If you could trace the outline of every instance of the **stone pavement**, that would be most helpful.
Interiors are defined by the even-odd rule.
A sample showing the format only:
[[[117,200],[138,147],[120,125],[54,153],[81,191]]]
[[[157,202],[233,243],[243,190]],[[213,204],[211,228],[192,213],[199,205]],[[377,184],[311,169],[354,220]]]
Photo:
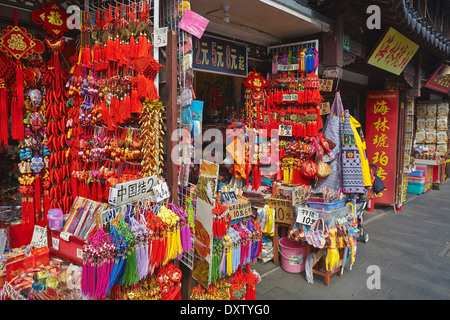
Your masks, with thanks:
[[[331,277],[329,286],[325,286],[322,277],[314,274],[314,280],[312,284],[307,283],[304,272],[293,274],[285,271],[271,261],[264,264],[257,262],[251,267],[260,273],[262,280],[256,286],[256,300],[318,300],[322,299],[337,300],[450,300],[450,182],[441,185],[439,190],[431,190],[421,195],[408,194],[407,200],[401,211],[394,212],[393,208],[377,208],[372,212],[366,212],[364,216],[365,230],[371,236],[368,243],[358,242],[355,263],[350,271],[347,265],[342,278],[336,274]],[[378,266],[381,274],[379,289],[368,289],[367,280],[373,274],[366,269],[373,265]]]

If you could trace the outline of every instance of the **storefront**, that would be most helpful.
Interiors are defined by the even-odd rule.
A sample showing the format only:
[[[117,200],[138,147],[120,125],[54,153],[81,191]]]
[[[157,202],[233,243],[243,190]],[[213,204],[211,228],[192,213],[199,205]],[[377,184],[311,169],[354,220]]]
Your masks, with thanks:
[[[360,62],[362,57],[376,56],[390,29],[378,33],[379,39],[371,51],[353,37],[344,43],[344,15],[335,21],[299,2],[261,1],[193,1],[161,0],[124,3],[89,1],[72,13],[80,25],[70,30],[59,22],[68,19],[67,9],[52,1],[37,8],[22,8],[17,21],[11,8],[11,26],[2,26],[0,42],[1,71],[0,105],[3,114],[1,140],[8,161],[2,171],[17,166],[17,177],[9,176],[2,181],[1,270],[2,299],[179,300],[255,300],[255,284],[262,280],[252,265],[272,260],[288,272],[319,276],[329,286],[331,277],[355,265],[357,241],[365,241],[360,215],[373,195],[379,204],[402,205],[410,154],[419,131],[418,102],[413,98],[406,74],[414,74],[416,69],[409,64],[417,49],[406,55],[399,73],[389,77],[389,67]],[[443,131],[442,112],[446,106],[440,102],[436,104],[435,121]],[[369,162],[378,162],[378,176],[385,189],[376,186]],[[432,103],[427,98],[425,127],[431,121]],[[444,150],[440,139],[433,150]],[[439,167],[440,179],[446,168]],[[27,40],[13,45],[18,38]]]

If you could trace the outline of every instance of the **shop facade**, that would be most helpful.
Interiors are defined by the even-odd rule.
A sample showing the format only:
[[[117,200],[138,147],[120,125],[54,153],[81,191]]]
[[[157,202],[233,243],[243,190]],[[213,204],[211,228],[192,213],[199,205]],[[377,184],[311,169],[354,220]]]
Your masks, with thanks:
[[[441,76],[448,53],[448,42],[432,31],[429,36],[411,26],[418,15],[402,1],[394,1],[379,30],[367,30],[365,6],[346,3],[338,8],[334,2],[282,1],[202,1],[161,0],[105,4],[99,0],[76,4],[80,26],[70,30],[56,22],[69,18],[68,10],[54,2],[44,3],[38,8],[7,6],[8,25],[1,25],[2,88],[6,93],[2,106],[11,119],[1,137],[9,156],[5,171],[18,166],[17,188],[4,201],[2,272],[4,299],[58,299],[71,288],[68,299],[221,300],[253,300],[259,276],[251,264],[272,261],[288,272],[324,277],[326,286],[355,263],[357,241],[365,241],[360,218],[366,206],[389,205],[400,211],[409,190],[409,182],[422,184],[421,192],[445,181],[447,135],[443,136],[444,118],[448,116],[448,84]],[[402,62],[394,67],[378,62],[397,40],[396,47],[407,44],[408,49],[395,57]],[[5,48],[13,32],[30,40],[25,47]],[[370,164],[377,164],[376,177],[384,188],[378,189]],[[428,177],[407,175],[418,170]],[[422,81],[432,67],[429,82]]]

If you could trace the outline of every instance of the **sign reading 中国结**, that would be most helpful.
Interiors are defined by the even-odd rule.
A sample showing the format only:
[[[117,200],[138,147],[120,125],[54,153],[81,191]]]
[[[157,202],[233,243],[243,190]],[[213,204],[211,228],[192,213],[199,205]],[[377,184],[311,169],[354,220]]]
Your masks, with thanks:
[[[202,36],[202,38],[193,37],[193,69],[199,71],[211,72],[215,73],[247,77],[248,70],[247,53],[247,47],[245,44],[241,44],[220,39],[208,36]]]

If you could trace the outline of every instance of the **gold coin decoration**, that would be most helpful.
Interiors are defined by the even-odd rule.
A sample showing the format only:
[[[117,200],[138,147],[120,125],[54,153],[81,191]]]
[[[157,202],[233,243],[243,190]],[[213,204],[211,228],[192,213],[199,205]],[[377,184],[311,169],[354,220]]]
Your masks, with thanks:
[[[165,133],[163,127],[163,115],[164,107],[159,100],[155,100],[151,101],[147,99],[142,102],[142,112],[139,119],[140,129],[140,135],[142,140],[141,147],[141,154],[143,157],[141,164],[142,167],[143,177],[146,177],[154,175],[161,176],[163,171],[164,148],[163,139]]]

